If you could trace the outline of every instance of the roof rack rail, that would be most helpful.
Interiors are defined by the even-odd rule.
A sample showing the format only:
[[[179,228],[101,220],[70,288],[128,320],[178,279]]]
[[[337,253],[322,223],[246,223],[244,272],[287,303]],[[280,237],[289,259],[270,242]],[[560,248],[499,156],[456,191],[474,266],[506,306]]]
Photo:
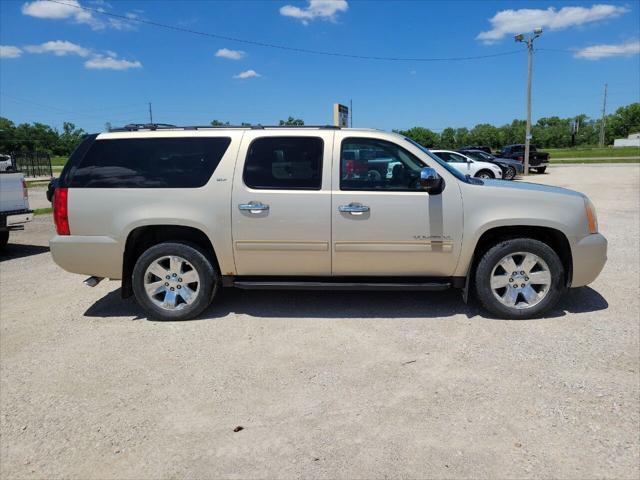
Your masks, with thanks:
[[[129,131],[146,130],[169,129],[180,128],[172,124],[156,123],[148,123],[146,124],[128,124],[123,127],[109,129],[110,132]]]
[[[330,125],[263,125],[259,124],[255,125],[204,125],[182,126],[178,126],[170,124],[154,123],[148,123],[146,124],[128,124],[123,127],[114,128],[110,128],[108,132],[122,132],[144,130],[153,130],[151,131],[166,129],[191,130],[208,129],[250,129],[254,130],[271,129],[287,129],[291,128],[296,129],[323,129],[338,130],[343,127]]]

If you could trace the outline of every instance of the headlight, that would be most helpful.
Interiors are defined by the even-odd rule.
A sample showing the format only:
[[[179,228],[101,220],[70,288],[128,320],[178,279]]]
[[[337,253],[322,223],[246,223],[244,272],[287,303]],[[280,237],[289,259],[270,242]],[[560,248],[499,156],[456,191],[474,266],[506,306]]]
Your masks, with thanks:
[[[598,225],[596,211],[594,206],[590,200],[586,196],[584,199],[586,215],[588,226],[589,232],[592,234],[598,233]]]

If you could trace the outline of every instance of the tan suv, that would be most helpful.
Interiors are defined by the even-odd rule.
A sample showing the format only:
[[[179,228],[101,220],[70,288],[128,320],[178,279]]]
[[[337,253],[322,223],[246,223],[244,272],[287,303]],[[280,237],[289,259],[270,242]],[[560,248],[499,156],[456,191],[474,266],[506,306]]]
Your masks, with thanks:
[[[427,150],[401,135],[376,130],[323,127],[179,127],[144,125],[89,136],[72,155],[62,173],[54,197],[54,216],[58,235],[49,242],[54,261],[68,271],[93,276],[87,282],[92,286],[103,278],[121,279],[123,296],[134,295],[151,318],[182,320],[197,316],[211,303],[221,287],[304,289],[423,290],[462,289],[465,301],[470,290],[491,313],[502,318],[527,318],[540,315],[556,304],[568,287],[580,287],[593,281],[605,265],[607,241],[598,232],[594,207],[583,194],[556,187],[466,177]]]

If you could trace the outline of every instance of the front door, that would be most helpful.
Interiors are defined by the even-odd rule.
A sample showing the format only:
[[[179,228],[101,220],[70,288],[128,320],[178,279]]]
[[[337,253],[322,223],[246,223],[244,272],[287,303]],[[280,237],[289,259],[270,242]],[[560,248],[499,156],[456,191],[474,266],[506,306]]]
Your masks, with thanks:
[[[235,263],[237,275],[331,275],[331,221],[330,217],[331,199],[331,163],[334,131],[302,131],[288,132],[284,135],[276,130],[266,131],[257,130],[245,133],[240,150],[234,175],[232,202],[232,231]]]
[[[334,141],[333,194],[331,210],[332,224],[333,275],[380,276],[450,276],[455,266],[453,239],[447,235],[443,213],[442,195],[428,195],[419,185],[420,171],[426,165],[420,159],[396,143],[372,137],[348,137],[348,132],[338,132]]]

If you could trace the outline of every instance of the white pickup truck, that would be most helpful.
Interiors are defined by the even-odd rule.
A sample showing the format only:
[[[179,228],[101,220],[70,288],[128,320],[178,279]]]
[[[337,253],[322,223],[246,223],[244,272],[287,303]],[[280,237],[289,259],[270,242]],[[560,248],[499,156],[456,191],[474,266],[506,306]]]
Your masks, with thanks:
[[[8,242],[10,231],[15,230],[24,230],[24,224],[32,220],[33,216],[33,211],[29,209],[28,194],[28,190],[22,173],[18,172],[0,172],[0,250],[4,249]]]

